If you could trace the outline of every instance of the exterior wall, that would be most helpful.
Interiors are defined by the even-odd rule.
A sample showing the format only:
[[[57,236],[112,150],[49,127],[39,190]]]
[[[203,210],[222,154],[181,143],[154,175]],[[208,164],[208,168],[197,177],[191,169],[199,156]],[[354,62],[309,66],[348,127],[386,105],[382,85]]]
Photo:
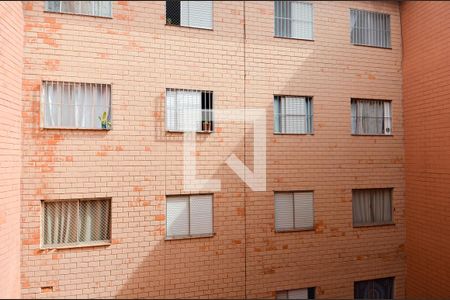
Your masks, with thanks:
[[[317,286],[317,298],[352,298],[353,281],[383,277],[395,276],[396,298],[404,298],[404,198],[400,23],[398,5],[393,2],[315,2],[315,42],[273,38],[273,2],[214,2],[214,31],[165,25],[165,2],[113,2],[113,19],[43,12],[43,1],[24,3],[25,23],[25,58],[23,123],[22,288],[23,297],[146,297],[273,298],[276,290]],[[268,192],[252,192],[223,161],[232,153],[253,168],[251,128],[241,122],[218,122],[213,135],[198,134],[196,138],[197,178],[221,179],[222,191],[214,193],[214,222],[215,236],[211,238],[165,241],[165,196],[183,193],[183,135],[164,132],[164,94],[166,88],[214,90],[214,109],[241,108],[265,108],[267,113]],[[40,218],[41,200],[112,196],[112,244],[108,246],[58,250],[40,250]],[[113,131],[70,130],[46,130],[39,128],[41,80],[55,80],[112,83]],[[315,230],[306,232],[274,233],[273,190],[315,190]],[[351,188],[394,187],[395,225],[352,229]],[[314,136],[281,136],[273,134],[273,94],[309,95],[314,97]],[[392,99],[394,136],[389,137],[351,137],[350,97]],[[392,30],[392,49],[351,46],[349,39],[349,7],[381,11],[391,14]]]
[[[450,209],[450,163],[448,158],[450,142],[448,138],[450,127],[448,99],[450,95],[450,87],[448,83],[450,76],[449,54],[450,36],[450,2],[406,2],[401,4],[403,37],[404,103],[405,129],[406,183],[407,260],[406,294],[408,298],[448,298],[450,294],[450,272],[450,244],[447,237],[450,227],[448,213]]]
[[[21,97],[22,93],[23,45],[23,15],[21,2],[0,2],[0,68],[1,72],[0,79],[0,273],[3,277],[0,281],[0,298],[20,298],[20,185],[21,163],[21,115],[22,105]]]

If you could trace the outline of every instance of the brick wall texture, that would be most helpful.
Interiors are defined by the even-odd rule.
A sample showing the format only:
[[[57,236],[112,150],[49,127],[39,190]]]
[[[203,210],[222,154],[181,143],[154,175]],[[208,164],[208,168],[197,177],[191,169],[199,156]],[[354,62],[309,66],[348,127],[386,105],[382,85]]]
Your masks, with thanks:
[[[450,2],[404,2],[401,6],[402,15],[403,43],[404,104],[406,163],[406,192],[407,202],[406,211],[407,267],[406,294],[408,298],[441,298],[450,296],[450,256],[450,244],[447,237],[450,227],[449,213],[450,209],[450,164],[448,160],[450,141],[448,137],[450,132],[450,108],[449,104],[450,90],[449,80],[450,76],[449,52],[450,38]]]
[[[21,162],[21,129],[22,97],[23,41],[23,15],[21,2],[0,2],[0,132],[0,273],[3,277],[0,281],[0,298],[7,297],[18,297],[20,293],[20,186]]]

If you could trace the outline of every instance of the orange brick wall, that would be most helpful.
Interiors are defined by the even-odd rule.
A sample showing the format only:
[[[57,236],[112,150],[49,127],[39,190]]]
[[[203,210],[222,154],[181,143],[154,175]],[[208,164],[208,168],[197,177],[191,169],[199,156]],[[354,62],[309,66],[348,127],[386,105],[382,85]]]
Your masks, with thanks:
[[[43,1],[24,3],[25,25],[25,58],[23,128],[23,171],[22,292],[24,297],[145,297],[274,298],[276,290],[317,286],[317,298],[352,298],[354,281],[395,275],[396,298],[404,298],[404,197],[400,17],[396,2],[314,2],[315,42],[273,38],[273,2],[214,2],[214,31],[165,25],[165,2],[113,2],[113,19],[43,12]],[[165,195],[183,194],[183,135],[164,132],[164,96],[166,88],[214,90],[215,109],[238,108],[265,108],[267,113],[267,192],[252,192],[223,161],[233,152],[253,168],[251,128],[239,122],[218,122],[212,135],[197,134],[197,177],[221,179],[222,189],[214,194],[214,222],[215,236],[211,238],[165,241]],[[112,246],[57,250],[39,250],[40,200],[68,198],[112,197]],[[41,80],[58,80],[112,83],[113,131],[44,130],[39,128]],[[315,190],[315,231],[274,234],[273,190]],[[394,187],[394,226],[352,229],[351,188]],[[314,97],[314,136],[273,136],[273,94],[309,95]],[[393,137],[351,137],[350,97],[386,99],[393,100]],[[387,12],[392,16],[392,49],[351,46],[349,39],[349,11],[350,7]],[[52,292],[41,287],[53,286]]]
[[[406,185],[407,263],[406,294],[408,298],[448,298],[450,294],[450,243],[447,238],[450,227],[450,163],[449,159],[450,109],[449,103],[450,91],[449,81],[450,77],[449,50],[450,40],[450,2],[405,2],[401,4],[403,39],[404,101],[406,168]]]
[[[23,45],[23,15],[21,2],[0,2],[0,132],[0,273],[3,277],[0,281],[0,298],[15,297],[20,297],[20,185],[21,163],[21,115],[22,105],[21,97],[22,93]]]

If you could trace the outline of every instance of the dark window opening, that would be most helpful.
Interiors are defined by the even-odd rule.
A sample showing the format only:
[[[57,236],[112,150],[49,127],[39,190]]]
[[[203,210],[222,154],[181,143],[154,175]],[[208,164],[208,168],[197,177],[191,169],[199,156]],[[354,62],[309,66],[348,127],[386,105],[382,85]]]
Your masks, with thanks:
[[[209,132],[213,131],[213,93],[211,92],[207,92],[203,91],[201,95],[201,99],[202,119],[202,131]]]
[[[179,25],[180,25],[180,19],[181,4],[179,0],[167,0],[166,3],[166,24]]]

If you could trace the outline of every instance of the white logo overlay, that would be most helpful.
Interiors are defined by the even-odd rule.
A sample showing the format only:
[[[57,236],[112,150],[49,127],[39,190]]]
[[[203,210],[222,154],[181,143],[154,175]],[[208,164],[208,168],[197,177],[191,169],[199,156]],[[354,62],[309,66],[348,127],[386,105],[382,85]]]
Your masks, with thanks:
[[[230,154],[225,161],[225,162],[252,191],[266,191],[266,113],[265,109],[220,109],[214,111],[214,122],[235,121],[253,123],[253,155],[254,167],[252,172],[235,154]],[[215,192],[221,190],[221,181],[218,179],[198,179],[196,169],[196,132],[184,132],[184,140],[183,144],[184,158],[184,190],[187,192],[193,192],[204,191]]]

